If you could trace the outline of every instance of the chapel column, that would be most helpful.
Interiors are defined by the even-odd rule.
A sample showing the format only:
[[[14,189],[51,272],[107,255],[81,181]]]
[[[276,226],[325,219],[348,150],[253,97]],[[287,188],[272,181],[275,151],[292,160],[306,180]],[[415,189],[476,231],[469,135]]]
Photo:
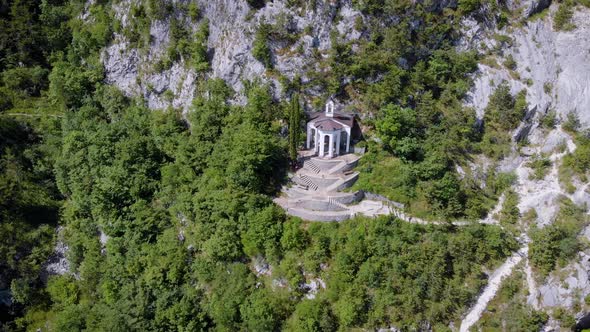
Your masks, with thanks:
[[[334,133],[333,133],[329,135],[329,150],[328,154],[329,158],[332,158],[333,156],[333,151],[334,137]]]
[[[335,145],[336,150],[336,154],[337,156],[340,155],[340,149],[341,135],[341,131],[338,131],[336,135],[336,147]]]
[[[316,128],[314,136],[315,136],[315,139],[314,152],[318,152],[319,153],[320,146],[322,142],[320,141],[320,137],[319,130]]]
[[[347,131],[347,135],[346,152],[349,153],[350,151],[350,140],[351,132],[350,134],[351,130],[349,128]]]

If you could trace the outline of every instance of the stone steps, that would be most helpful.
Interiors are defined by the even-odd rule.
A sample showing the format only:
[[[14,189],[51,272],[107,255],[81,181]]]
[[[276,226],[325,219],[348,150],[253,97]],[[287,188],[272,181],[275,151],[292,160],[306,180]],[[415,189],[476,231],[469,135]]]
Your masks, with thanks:
[[[318,185],[313,182],[307,175],[301,175],[300,177],[301,179],[307,186],[315,191],[319,190],[318,189]]]
[[[349,209],[345,204],[341,203],[332,197],[329,197],[329,204],[342,209],[347,210]]]
[[[308,169],[317,174],[321,172],[321,169],[311,160],[306,160],[304,163],[304,168]]]
[[[275,199],[275,202],[284,208],[288,214],[312,221],[342,221],[360,215],[372,217],[379,215],[393,213],[400,218],[409,219],[401,211],[391,210],[389,206],[381,202],[363,200],[364,193],[360,192],[345,192],[344,189],[351,187],[358,178],[359,174],[353,170],[357,164],[359,157],[351,154],[324,159],[303,154],[304,159],[303,165],[292,178],[294,185],[283,188],[284,196]]]
[[[326,186],[325,191],[330,192],[337,192],[341,190],[339,189],[350,187],[354,184],[358,178],[359,174],[358,172],[353,172],[353,173],[346,175],[342,174],[340,179]]]

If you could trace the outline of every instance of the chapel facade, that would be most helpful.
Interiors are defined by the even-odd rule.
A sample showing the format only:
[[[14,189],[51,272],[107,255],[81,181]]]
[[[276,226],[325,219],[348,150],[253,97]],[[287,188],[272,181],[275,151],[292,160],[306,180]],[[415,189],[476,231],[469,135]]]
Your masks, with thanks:
[[[336,156],[350,152],[351,135],[354,124],[354,116],[334,111],[334,102],[330,100],[326,103],[325,112],[312,113],[306,127],[307,133],[306,148],[313,151],[321,158],[332,158]]]

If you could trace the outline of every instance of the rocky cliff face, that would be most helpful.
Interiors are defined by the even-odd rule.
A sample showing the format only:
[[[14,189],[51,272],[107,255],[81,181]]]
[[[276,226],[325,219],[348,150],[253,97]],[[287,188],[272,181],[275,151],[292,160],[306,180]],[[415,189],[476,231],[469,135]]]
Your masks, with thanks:
[[[571,150],[576,149],[571,137],[559,128],[549,131],[539,127],[539,121],[551,111],[555,112],[559,121],[563,122],[569,113],[575,113],[580,120],[582,129],[590,127],[590,56],[590,9],[581,9],[574,14],[573,21],[577,27],[571,31],[555,31],[552,26],[551,16],[557,8],[551,7],[549,16],[542,19],[525,21],[524,25],[519,28],[509,27],[502,30],[486,29],[471,21],[465,21],[466,33],[460,44],[461,48],[481,49],[482,44],[486,48],[499,50],[499,55],[488,57],[485,64],[481,63],[475,78],[473,87],[466,97],[466,104],[474,108],[481,119],[490,96],[501,82],[507,81],[513,94],[525,89],[529,108],[525,120],[514,133],[514,138],[526,139],[530,145],[501,164],[502,171],[514,171],[521,172],[523,197],[534,191],[537,198],[531,200],[521,197],[521,210],[536,208],[541,224],[547,224],[554,216],[556,211],[552,211],[552,200],[560,196],[570,196],[576,204],[590,203],[589,195],[581,188],[573,195],[566,194],[557,181],[557,174],[550,174],[542,181],[532,182],[523,180],[529,176],[523,165],[530,156],[537,154],[552,154],[554,165],[559,163],[563,153],[556,153],[557,149],[564,144]],[[513,70],[506,68],[502,63],[511,56],[517,64]],[[500,42],[499,35],[507,36],[509,41]],[[538,195],[550,194],[551,198],[543,199]]]
[[[252,46],[256,30],[262,23],[288,30],[291,34],[297,36],[296,40],[289,43],[276,42],[271,44],[273,66],[278,73],[290,79],[299,74],[304,82],[308,71],[317,69],[312,53],[323,52],[331,48],[331,34],[336,33],[344,40],[358,39],[361,33],[354,29],[355,20],[362,15],[353,9],[350,1],[335,2],[329,1],[318,1],[315,9],[289,8],[284,1],[269,2],[266,6],[258,10],[253,9],[243,0],[226,0],[212,1],[200,0],[198,4],[202,18],[208,18],[210,34],[207,43],[211,66],[210,76],[223,79],[237,92],[241,92],[244,87],[243,82],[256,79],[271,82],[278,96],[281,92],[281,86],[277,78],[277,72],[271,75],[260,61],[256,60],[252,54]],[[190,105],[196,88],[198,73],[188,67],[184,58],[174,63],[171,68],[158,72],[154,69],[154,64],[163,57],[170,40],[170,17],[151,22],[150,32],[151,40],[150,47],[145,50],[134,48],[122,34],[117,34],[114,43],[103,52],[102,60],[105,66],[107,82],[117,86],[129,95],[140,95],[146,99],[150,108],[165,108],[169,106],[186,110]],[[134,0],[126,0],[119,3],[116,9],[117,16],[124,27],[129,22],[129,10]],[[195,32],[201,22],[185,23],[189,31]],[[322,92],[310,90],[309,93],[318,95]],[[338,14],[338,23],[333,22]],[[239,98],[236,102],[242,102],[244,98]],[[182,19],[181,14],[173,14]]]
[[[499,29],[492,23],[484,23],[471,19],[464,20],[464,34],[458,45],[461,50],[474,49],[483,54],[493,54],[484,58],[475,76],[474,85],[464,102],[476,110],[478,117],[482,118],[490,96],[502,81],[506,81],[514,94],[525,89],[529,107],[525,120],[513,133],[514,143],[512,156],[503,160],[499,167],[501,171],[514,171],[519,179],[514,187],[520,198],[519,208],[522,213],[535,209],[537,216],[536,223],[539,228],[552,223],[559,210],[559,201],[565,197],[581,207],[590,205],[590,195],[587,184],[574,178],[575,192],[566,191],[558,178],[558,168],[564,155],[577,149],[573,138],[558,125],[553,129],[542,128],[539,123],[550,112],[555,112],[558,122],[564,122],[568,114],[573,113],[579,118],[582,130],[590,127],[590,10],[581,7],[577,8],[572,19],[575,28],[570,31],[555,31],[552,21],[558,5],[546,0],[532,1],[508,2],[509,6],[523,17],[522,26]],[[537,285],[533,273],[529,268],[527,281],[529,290],[528,303],[535,307],[551,312],[555,308],[566,308],[574,312],[578,318],[587,314],[576,307],[576,303],[584,303],[584,298],[590,293],[588,256],[590,252],[586,250],[566,266],[558,269]],[[549,157],[552,163],[549,173],[542,180],[533,180],[530,176],[532,171],[527,165],[534,156],[543,154]],[[559,329],[558,322],[550,320],[546,330]],[[539,18],[529,18],[549,6],[547,14]],[[503,64],[511,57],[516,64],[511,70]],[[517,147],[516,140],[525,140],[529,143],[523,148]],[[590,239],[590,232],[587,228],[580,236]]]
[[[503,55],[495,58],[495,67],[488,64],[480,64],[474,88],[467,97],[467,103],[475,108],[481,116],[491,94],[500,82],[507,81],[515,93],[523,89],[527,90],[527,100],[531,106],[535,107],[540,116],[552,109],[563,119],[570,112],[577,113],[584,127],[590,127],[590,114],[587,110],[590,106],[590,65],[590,19],[590,10],[582,9],[575,12],[573,19],[576,28],[571,31],[554,31],[550,17],[525,21],[524,27],[518,28],[509,27],[501,30],[487,30],[472,21],[466,22],[467,30],[460,47],[479,49],[482,44],[489,48],[501,48]],[[511,71],[500,64],[510,55],[516,62],[516,69]],[[511,40],[501,42],[497,35],[506,36]],[[556,8],[552,7],[549,11],[554,12]]]

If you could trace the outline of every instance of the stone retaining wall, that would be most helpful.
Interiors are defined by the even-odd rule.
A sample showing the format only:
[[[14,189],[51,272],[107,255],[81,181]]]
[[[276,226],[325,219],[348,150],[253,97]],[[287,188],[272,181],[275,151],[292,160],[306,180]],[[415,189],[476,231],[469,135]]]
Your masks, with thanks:
[[[359,173],[357,173],[355,174],[349,178],[343,183],[333,190],[337,191],[340,191],[350,187],[355,183],[359,176]]]
[[[351,213],[343,211],[339,212],[340,211],[335,211],[332,213],[314,213],[313,211],[301,209],[293,208],[289,208],[287,212],[291,215],[299,217],[305,220],[327,222],[334,222],[332,221],[338,222],[346,220],[351,218]]]
[[[366,198],[372,200],[381,201],[386,202],[397,208],[402,209],[406,206],[405,205],[401,203],[393,201],[384,196],[365,191],[363,191],[365,199]]]
[[[359,190],[349,195],[343,196],[331,196],[331,198],[340,203],[345,204],[351,204],[356,203],[360,201],[364,198],[364,192]]]
[[[324,200],[319,200],[311,199],[309,200],[303,200],[297,203],[296,206],[297,207],[303,208],[312,211],[345,211],[342,208],[331,204],[328,201]]]

